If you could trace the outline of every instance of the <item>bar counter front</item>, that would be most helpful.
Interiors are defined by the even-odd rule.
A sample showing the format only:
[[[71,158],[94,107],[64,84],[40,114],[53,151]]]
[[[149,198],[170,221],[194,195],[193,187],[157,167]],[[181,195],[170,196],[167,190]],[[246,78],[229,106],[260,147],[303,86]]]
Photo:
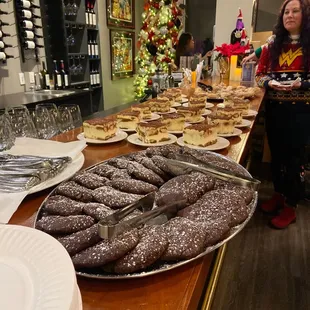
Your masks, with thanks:
[[[180,267],[151,276],[142,278],[123,280],[97,280],[78,277],[78,283],[82,296],[84,310],[97,310],[101,309],[108,310],[135,310],[139,309],[158,310],[164,309],[171,310],[195,309],[199,308],[210,309],[226,245],[201,258]],[[141,150],[144,148],[130,144],[126,140],[117,143],[105,145],[88,145],[83,152],[85,157],[84,168],[113,157]],[[11,219],[9,223],[33,227],[36,214],[39,207],[51,189],[29,195],[23,202]],[[239,137],[230,138],[230,146],[219,153],[231,158],[238,163],[243,164],[249,144],[249,139],[255,122],[253,117],[252,125],[244,130]],[[58,136],[54,140],[65,142],[75,140],[77,135],[82,131],[82,127]],[[258,111],[261,105],[263,94],[252,101],[251,109]]]

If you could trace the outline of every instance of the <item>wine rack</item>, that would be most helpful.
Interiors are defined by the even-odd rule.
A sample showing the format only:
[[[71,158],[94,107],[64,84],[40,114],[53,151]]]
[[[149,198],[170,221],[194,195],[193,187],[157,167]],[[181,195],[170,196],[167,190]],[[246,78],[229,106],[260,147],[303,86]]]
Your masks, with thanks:
[[[14,56],[6,54],[6,48],[9,48],[13,46],[11,45],[6,43],[5,40],[6,37],[10,37],[12,35],[5,31],[6,26],[9,26],[9,23],[5,22],[1,19],[0,20],[0,64],[5,64],[8,58],[14,58]],[[10,13],[4,10],[0,7],[0,19],[2,15],[7,15]],[[7,4],[7,1],[2,0],[0,3]]]
[[[15,17],[17,30],[17,34],[19,42],[20,48],[20,56],[23,63],[26,60],[25,55],[26,50],[34,50],[35,59],[38,63],[40,57],[39,50],[40,48],[44,49],[44,45],[40,44],[38,40],[44,37],[37,34],[36,29],[43,28],[37,24],[38,20],[41,20],[41,15],[40,6],[36,5],[30,0],[13,0]]]

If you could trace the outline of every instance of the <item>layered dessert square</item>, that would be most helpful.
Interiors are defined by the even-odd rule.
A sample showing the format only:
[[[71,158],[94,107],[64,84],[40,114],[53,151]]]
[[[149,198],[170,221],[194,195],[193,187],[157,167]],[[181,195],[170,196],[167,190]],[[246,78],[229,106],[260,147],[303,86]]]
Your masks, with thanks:
[[[184,115],[187,122],[199,122],[201,119],[204,108],[198,107],[186,107],[182,106],[182,107],[177,108],[177,112]]]
[[[168,131],[183,131],[185,124],[185,116],[181,114],[175,113],[172,113],[168,114],[162,115],[162,123],[166,125]]]
[[[217,142],[217,126],[213,125],[210,125],[204,122],[204,123],[197,124],[191,125],[187,127],[184,129],[183,138],[184,142],[191,145],[199,146],[203,147],[214,144]]]
[[[145,143],[156,143],[169,140],[168,132],[167,130],[167,126],[160,121],[154,121],[150,122],[142,122],[137,125],[137,133],[140,140]]]
[[[117,127],[117,122],[115,118],[113,117],[108,117],[106,118],[95,119],[84,121],[83,124],[83,129],[85,138],[93,139],[106,140],[116,135]]]
[[[118,128],[124,129],[135,130],[137,125],[140,120],[140,112],[136,111],[126,111],[119,113],[117,116],[117,124]]]
[[[151,106],[151,105],[147,103],[143,103],[145,104],[134,105],[131,107],[131,111],[138,111],[140,114],[140,118],[143,119],[150,119],[152,117]]]
[[[213,113],[209,115],[208,114],[207,119],[209,124],[212,125],[217,126],[217,133],[220,134],[232,134],[234,131],[234,126],[235,122],[233,117],[231,116],[217,115],[219,114]]]
[[[243,111],[242,115],[247,115],[248,113],[249,108],[250,110],[250,101],[247,99],[242,99],[234,98],[233,100],[234,106],[235,108],[240,109]]]
[[[205,97],[191,97],[189,100],[189,107],[198,107],[204,109],[206,105],[206,101]]]
[[[174,96],[174,100],[177,102],[181,102],[182,100],[182,89],[178,88],[169,88],[163,93],[168,94],[172,94]]]
[[[160,112],[165,113],[170,111],[171,103],[169,99],[165,97],[160,97],[162,98],[155,98],[147,101],[147,102],[151,107],[151,111],[154,112]]]
[[[218,106],[217,111],[216,110],[217,115],[222,116],[226,116],[233,117],[236,112],[234,108],[232,107],[226,107],[226,106],[223,108]]]

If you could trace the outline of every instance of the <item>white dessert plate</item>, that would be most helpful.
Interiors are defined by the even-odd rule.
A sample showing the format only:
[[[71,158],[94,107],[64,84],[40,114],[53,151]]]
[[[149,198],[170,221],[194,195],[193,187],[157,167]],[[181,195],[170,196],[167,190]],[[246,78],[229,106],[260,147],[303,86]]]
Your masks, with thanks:
[[[122,130],[118,129],[115,136],[107,140],[85,138],[84,133],[81,133],[76,137],[80,140],[86,140],[87,143],[94,144],[106,144],[118,142],[123,140],[127,138],[128,134]]]
[[[82,168],[85,159],[83,154],[82,151],[79,155],[72,159],[72,162],[60,173],[54,177],[43,182],[33,187],[29,190],[28,194],[32,194],[51,187],[56,185],[70,178],[77,172]]]
[[[70,310],[76,294],[76,280],[75,271],[71,259],[64,247],[54,238],[47,234],[35,229],[22,226],[8,225],[0,225],[0,246],[1,250],[0,255],[0,309],[19,310],[55,310],[59,309]]]
[[[214,144],[204,147],[192,145],[185,143],[184,142],[183,137],[181,137],[177,140],[177,144],[181,146],[186,146],[193,149],[210,151],[214,151],[223,149],[229,146],[230,144],[230,143],[227,139],[220,137],[217,138],[217,142]]]
[[[213,108],[214,106],[214,104],[207,102],[206,103],[206,108]]]
[[[235,125],[236,128],[245,128],[251,126],[252,122],[252,121],[246,119],[242,119],[242,123],[240,124]]]
[[[182,96],[182,100],[181,103],[183,104],[188,102],[189,101],[188,98],[183,98]]]
[[[145,143],[140,140],[138,136],[138,134],[133,134],[129,136],[128,135],[127,141],[133,144],[140,146],[150,147],[151,146],[161,146],[175,143],[177,141],[177,137],[171,134],[168,134],[169,140],[156,143]]]
[[[160,115],[155,113],[152,113],[151,116],[151,118],[148,118],[146,119],[147,118],[140,120],[144,122],[157,120],[158,119],[160,118]]]
[[[182,106],[181,103],[177,102],[175,102],[172,106],[172,108],[178,107]]]
[[[259,113],[257,111],[249,109],[248,112],[248,114],[246,115],[241,116],[244,118],[250,117],[254,117]]]
[[[205,109],[202,114],[204,116],[209,115],[213,112],[211,110]]]
[[[165,114],[169,114],[177,112],[176,111],[176,109],[174,108],[170,108],[169,112],[155,112],[160,115]]]
[[[184,94],[182,94],[181,97],[185,99],[187,99],[187,96]]]
[[[227,137],[227,138],[231,137],[235,137],[240,135],[242,134],[242,130],[238,129],[239,128],[234,128],[234,132],[233,133],[225,134],[218,134],[218,136],[223,137]]]
[[[186,121],[187,124],[195,124],[200,123],[206,120],[204,119],[206,118],[202,117],[197,121],[193,122]]]
[[[120,128],[118,129],[127,133],[133,133],[137,131],[134,129],[130,129]]]

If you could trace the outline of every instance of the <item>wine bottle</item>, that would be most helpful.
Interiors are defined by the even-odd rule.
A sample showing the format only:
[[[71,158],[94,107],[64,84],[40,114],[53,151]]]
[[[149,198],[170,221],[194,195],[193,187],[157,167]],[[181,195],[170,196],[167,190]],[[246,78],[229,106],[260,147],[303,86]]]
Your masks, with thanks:
[[[88,43],[88,54],[91,59],[93,57],[92,50],[92,44],[91,39],[89,36]]]
[[[20,5],[18,6],[24,8],[28,9],[31,8],[35,8],[39,9],[41,7],[32,3],[34,2],[32,2],[28,0],[16,0],[17,5]]]
[[[23,30],[23,35],[25,39],[34,39],[35,35],[33,31],[25,30],[24,32]]]
[[[7,44],[2,41],[0,41],[0,49],[9,48],[10,47],[14,47],[11,45]]]
[[[94,79],[93,66],[94,65],[90,64],[90,85],[93,86],[94,84]]]
[[[42,84],[41,82],[43,89],[50,89],[50,76],[45,66],[45,62],[43,60],[42,65],[42,70],[40,71],[42,78]]]
[[[91,52],[92,58],[95,58],[95,42],[93,38],[91,36]]]
[[[0,15],[7,15],[10,14],[6,11],[4,11],[0,9]]]
[[[29,19],[33,17],[33,15],[31,11],[29,10],[22,9],[21,12],[21,16],[25,18],[28,18]]]
[[[60,71],[62,78],[62,84],[64,89],[69,87],[69,82],[68,75],[65,70],[64,62],[62,59],[60,62]]]
[[[97,41],[95,39],[93,40],[94,44],[94,57],[97,58],[99,57],[99,53]]]
[[[89,13],[90,15],[89,8],[89,3],[88,1],[86,5],[85,16],[86,22],[86,26],[89,26],[90,24],[90,18]]]
[[[1,21],[0,19],[0,27],[4,26],[8,26],[11,24]]]
[[[57,61],[55,60],[53,60],[54,67],[53,76],[54,84],[54,88],[57,90],[62,89],[62,77],[59,71],[58,70]]]
[[[174,77],[172,75],[172,68],[171,64],[168,64],[168,74],[166,78],[166,88],[173,88],[174,86]]]
[[[0,38],[6,37],[10,37],[11,35],[7,33],[4,33],[1,29],[0,31]]]
[[[34,41],[27,40],[23,42],[23,45],[25,49],[35,49],[36,47],[36,45]]]
[[[5,60],[10,58],[14,58],[14,56],[6,54],[5,52],[0,52],[0,59],[1,61],[5,61]]]
[[[92,26],[95,27],[96,27],[97,23],[96,18],[96,14],[94,10],[94,4],[92,4],[91,7],[92,21]]]
[[[20,22],[22,28],[27,29],[32,29],[34,28],[34,24],[30,21],[26,20],[24,20]]]
[[[100,86],[100,78],[99,65],[97,66],[96,75],[96,85],[99,86]]]
[[[35,19],[41,19],[41,16],[37,15],[32,13],[32,18]]]

